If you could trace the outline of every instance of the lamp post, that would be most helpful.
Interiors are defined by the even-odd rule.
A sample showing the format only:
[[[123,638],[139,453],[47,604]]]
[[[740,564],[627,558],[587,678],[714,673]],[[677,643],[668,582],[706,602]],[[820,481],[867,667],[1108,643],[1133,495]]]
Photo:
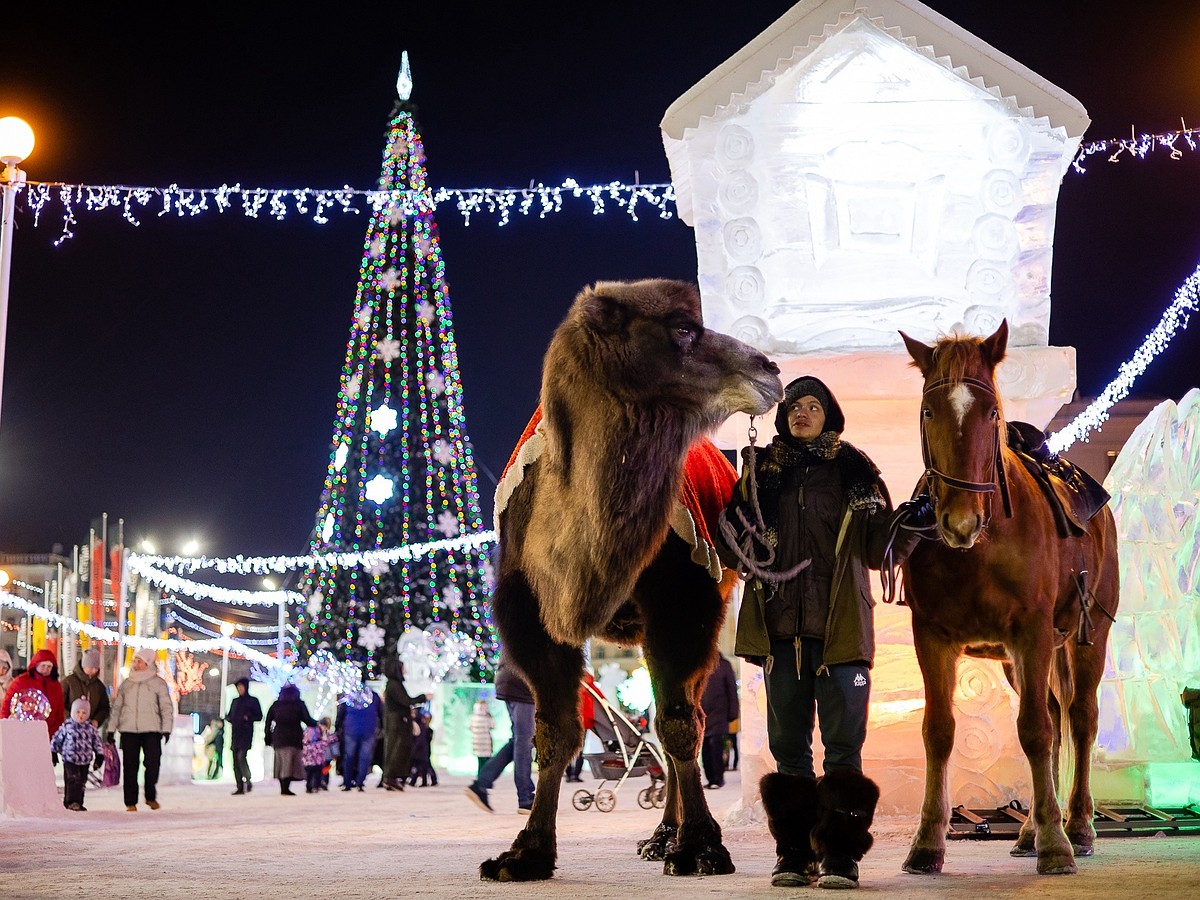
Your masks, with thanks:
[[[285,654],[286,627],[287,623],[286,612],[286,601],[281,594],[278,604],[277,658],[282,664]],[[277,586],[273,578],[268,577],[263,579],[263,587],[270,592],[276,590]]]
[[[3,169],[0,173],[0,191],[2,195],[2,218],[0,222],[0,400],[2,391],[11,260],[11,252],[16,195],[25,184],[26,175],[18,166],[32,151],[34,144],[34,135],[29,125],[18,117],[0,117],[0,160],[3,164]]]
[[[233,624],[227,621],[221,623],[220,628],[223,639],[223,649],[221,675],[220,712],[223,720],[227,712],[226,699],[226,693],[228,673],[228,655],[230,647],[230,639],[234,630]]]

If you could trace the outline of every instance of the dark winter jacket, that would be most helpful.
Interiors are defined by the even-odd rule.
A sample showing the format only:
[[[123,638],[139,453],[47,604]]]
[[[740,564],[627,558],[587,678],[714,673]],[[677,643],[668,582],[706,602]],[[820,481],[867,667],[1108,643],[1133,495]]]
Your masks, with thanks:
[[[424,703],[428,698],[424,693],[414,697],[408,694],[404,681],[403,664],[397,659],[391,659],[387,666],[387,682],[384,694],[384,708],[386,727],[388,734],[402,725],[409,726],[412,718],[412,707]]]
[[[243,678],[234,683],[244,685],[247,692],[234,698],[226,715],[226,721],[230,724],[231,740],[231,749],[249,748],[252,743],[255,722],[262,720],[263,715],[259,701],[249,693],[249,679]]]
[[[59,753],[65,761],[77,765],[90,765],[96,756],[104,754],[104,743],[97,728],[88,720],[81,723],[69,718],[55,733],[50,744],[51,751]]]
[[[732,665],[728,659],[723,656],[719,656],[717,665],[710,676],[701,699],[701,706],[705,715],[704,734],[727,734],[731,723],[739,718],[740,712],[736,678]]]
[[[303,726],[317,724],[301,698],[299,690],[295,685],[287,684],[281,688],[279,697],[268,709],[265,720],[265,744],[277,748],[301,748],[303,744],[304,730]]]
[[[76,699],[83,698],[88,700],[90,705],[89,719],[97,724],[97,728],[103,728],[110,715],[110,701],[107,688],[99,676],[87,676],[82,667],[82,663],[78,663],[73,672],[64,679],[62,683],[65,710],[69,710]]]
[[[52,737],[65,720],[62,685],[59,681],[56,656],[51,650],[43,649],[36,652],[30,660],[26,671],[12,679],[0,705],[0,718],[10,718],[12,699],[25,690],[37,690],[49,701],[50,709],[47,720],[48,736]],[[42,676],[36,669],[41,662],[50,662],[55,665],[49,676]]]
[[[528,686],[522,677],[513,667],[502,650],[499,659],[495,679],[495,689],[497,700],[510,701],[534,704],[534,698]]]
[[[856,662],[873,665],[875,645],[869,569],[878,569],[882,561],[892,513],[890,498],[876,466],[864,453],[838,437],[845,417],[829,392],[826,432],[811,442],[800,442],[787,432],[786,403],[780,403],[776,422],[781,431],[765,449],[755,454],[754,467],[759,503],[765,525],[764,539],[776,550],[772,571],[785,571],[808,559],[810,565],[792,580],[772,585],[752,576],[747,580],[737,625],[735,654],[760,666],[770,654],[770,639],[794,639],[811,635],[824,641],[822,666]],[[746,448],[742,473],[730,509],[749,500],[749,454]],[[739,560],[719,533],[716,546],[724,564],[738,569]]]

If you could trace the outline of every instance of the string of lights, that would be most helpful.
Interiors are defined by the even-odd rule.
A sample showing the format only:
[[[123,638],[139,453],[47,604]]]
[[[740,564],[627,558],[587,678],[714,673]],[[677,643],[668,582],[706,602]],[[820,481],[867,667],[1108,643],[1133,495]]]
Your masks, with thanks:
[[[407,217],[429,212],[451,202],[468,226],[477,217],[488,215],[502,228],[516,215],[544,218],[563,209],[565,200],[576,199],[591,203],[593,215],[603,215],[612,205],[639,222],[639,208],[655,209],[659,218],[668,219],[674,216],[675,191],[673,185],[614,182],[584,185],[569,177],[558,186],[532,182],[528,188],[446,188],[415,190],[318,189],[309,187],[277,189],[242,187],[240,183],[206,188],[185,188],[173,183],[165,187],[72,184],[53,182],[28,182],[27,205],[33,211],[35,227],[53,209],[60,209],[62,232],[54,242],[56,246],[73,237],[78,213],[120,209],[122,218],[137,228],[145,216],[191,217],[213,210],[221,214],[239,207],[248,218],[270,217],[280,222],[289,216],[307,217],[317,224],[328,224],[330,211],[352,214],[361,214],[360,204],[373,213],[394,211]]]
[[[265,575],[309,568],[369,568],[381,564],[391,565],[401,561],[417,559],[440,552],[479,549],[496,541],[496,531],[487,530],[443,540],[363,551],[334,551],[294,556],[246,557],[240,555],[224,558],[162,556],[130,554],[130,565],[154,569],[164,569],[181,573],[189,573],[210,568],[222,573]]]
[[[253,625],[244,623],[232,622],[217,618],[192,607],[175,597],[171,597],[162,601],[159,605],[169,607],[175,610],[181,610],[185,613],[217,626],[228,624],[232,626],[235,632],[278,634],[278,626],[270,625]],[[294,626],[287,624],[287,631],[293,634],[297,633]],[[169,613],[180,619],[177,611]]]
[[[1109,163],[1118,163],[1124,158],[1145,159],[1156,147],[1168,150],[1171,160],[1178,160],[1184,155],[1180,145],[1181,140],[1189,151],[1197,151],[1199,129],[1189,129],[1181,116],[1181,129],[1172,131],[1136,134],[1132,125],[1129,139],[1115,138],[1096,141],[1081,145],[1072,161],[1072,166],[1077,173],[1082,174],[1086,172],[1085,164],[1089,157],[1099,154],[1105,154]]]
[[[1109,417],[1109,409],[1128,394],[1133,383],[1146,369],[1152,360],[1164,350],[1176,334],[1186,328],[1191,313],[1200,311],[1200,264],[1176,291],[1173,301],[1163,313],[1157,325],[1145,338],[1132,357],[1120,366],[1116,377],[1095,400],[1068,424],[1048,438],[1047,445],[1053,452],[1062,452],[1078,440],[1085,440],[1090,430],[1099,428]]]
[[[221,638],[220,634],[175,612],[171,614],[177,626],[217,639]],[[276,646],[278,642],[277,638],[242,638],[240,642],[248,646]],[[294,634],[294,629],[290,629],[287,637],[293,647],[295,643]]]
[[[277,606],[281,604],[304,602],[304,598],[298,592],[283,590],[266,590],[256,591],[226,588],[221,586],[200,583],[154,567],[139,557],[136,564],[132,555],[129,564],[130,571],[135,572],[151,584],[168,593],[181,593],[199,599],[206,599],[221,603],[244,606]]]

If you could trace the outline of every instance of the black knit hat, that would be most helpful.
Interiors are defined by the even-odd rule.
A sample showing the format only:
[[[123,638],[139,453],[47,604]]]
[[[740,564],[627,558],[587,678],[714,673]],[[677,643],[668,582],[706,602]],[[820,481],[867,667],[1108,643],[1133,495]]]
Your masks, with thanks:
[[[782,436],[790,436],[790,430],[788,426],[788,410],[792,403],[804,396],[813,396],[820,402],[826,417],[824,430],[841,434],[845,426],[844,414],[835,397],[823,382],[812,376],[801,376],[788,384],[785,389],[783,401],[779,404],[775,421],[777,432]]]

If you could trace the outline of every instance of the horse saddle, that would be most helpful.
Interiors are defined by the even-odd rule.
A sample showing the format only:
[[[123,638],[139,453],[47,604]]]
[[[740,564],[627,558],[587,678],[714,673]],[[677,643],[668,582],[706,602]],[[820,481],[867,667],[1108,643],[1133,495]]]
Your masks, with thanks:
[[[1041,487],[1052,511],[1060,537],[1082,536],[1086,530],[1086,523],[1110,500],[1110,495],[1096,480],[1080,467],[1061,457],[1047,446],[1045,433],[1028,422],[1010,421],[1007,428],[1007,443]]]

